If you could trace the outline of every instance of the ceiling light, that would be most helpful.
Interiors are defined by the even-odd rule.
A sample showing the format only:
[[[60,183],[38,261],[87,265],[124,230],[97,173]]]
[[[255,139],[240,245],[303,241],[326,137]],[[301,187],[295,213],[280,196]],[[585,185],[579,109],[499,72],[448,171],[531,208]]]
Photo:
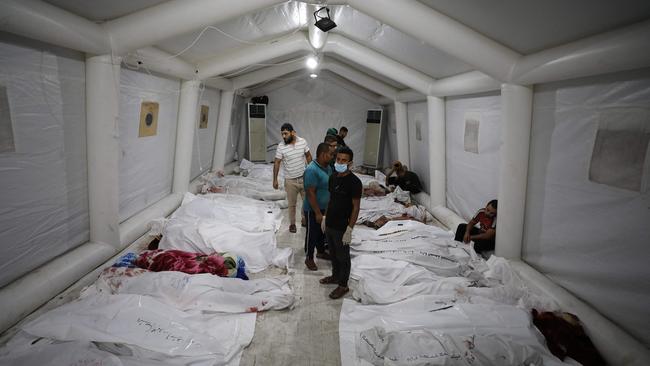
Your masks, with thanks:
[[[313,73],[311,75],[310,73],[310,78],[316,78],[319,76],[317,74]]]
[[[337,26],[335,22],[330,19],[329,10],[327,7],[322,7],[317,10],[314,13],[315,22],[315,26],[321,30],[322,32],[326,32],[336,27]],[[328,15],[324,17],[317,14],[324,9],[325,9]]]
[[[306,59],[306,66],[310,69],[315,69],[318,65],[318,61],[315,56],[311,56]]]

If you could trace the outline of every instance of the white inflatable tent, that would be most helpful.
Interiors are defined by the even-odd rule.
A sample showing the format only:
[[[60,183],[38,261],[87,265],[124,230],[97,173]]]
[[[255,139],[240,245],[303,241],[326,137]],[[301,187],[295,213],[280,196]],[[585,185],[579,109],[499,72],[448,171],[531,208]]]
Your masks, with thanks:
[[[245,103],[249,95],[269,95],[268,145],[276,142],[279,124],[289,120],[314,146],[328,127],[349,127],[349,144],[356,150],[363,150],[365,110],[381,107],[387,114],[383,162],[398,158],[423,177],[426,187],[419,199],[426,207],[446,206],[465,218],[492,197],[500,199],[496,254],[508,258],[524,277],[585,322],[590,335],[611,365],[650,365],[650,273],[644,259],[650,254],[647,230],[650,172],[650,4],[643,0],[550,2],[510,0],[496,3],[474,0],[453,1],[357,0],[317,2],[264,0],[139,0],[135,1],[1,0],[0,5],[0,184],[1,189],[0,329],[5,330],[144,234],[150,219],[171,213],[180,203],[184,192],[195,189],[194,178],[209,169],[218,170],[246,152]],[[136,122],[142,101],[158,102],[158,130],[155,137],[138,140]],[[326,2],[338,27],[326,34],[314,27],[311,13]],[[318,79],[309,81],[303,60],[313,54],[319,58]],[[198,129],[196,123],[201,104],[209,107],[208,129]]]

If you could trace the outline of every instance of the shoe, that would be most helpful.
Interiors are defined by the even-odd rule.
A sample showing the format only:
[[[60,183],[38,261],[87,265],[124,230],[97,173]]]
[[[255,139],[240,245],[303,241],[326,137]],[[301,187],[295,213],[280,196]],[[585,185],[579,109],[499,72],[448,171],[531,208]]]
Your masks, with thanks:
[[[320,284],[335,284],[337,283],[337,279],[332,276],[328,276],[328,277],[321,278],[319,281]]]
[[[349,292],[349,288],[347,287],[338,286],[337,288],[332,291],[329,295],[330,298],[333,299],[338,299],[342,297],[348,292]]]
[[[325,252],[320,252],[316,254],[316,258],[322,259],[325,260],[331,260],[331,257],[329,253]]]
[[[301,220],[301,226],[303,227],[307,227],[306,223],[306,219],[303,217]]]
[[[314,271],[318,270],[318,269],[313,259],[308,258],[305,260],[305,264],[308,269],[312,271]]]
[[[298,232],[297,231],[296,226],[297,225],[293,224],[289,226],[289,232],[294,233]]]

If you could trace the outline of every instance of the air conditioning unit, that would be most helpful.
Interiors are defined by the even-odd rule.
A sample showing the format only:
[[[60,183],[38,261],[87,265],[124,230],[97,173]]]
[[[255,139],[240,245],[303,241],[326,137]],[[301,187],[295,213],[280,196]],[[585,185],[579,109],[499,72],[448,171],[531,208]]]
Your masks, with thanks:
[[[266,162],[266,104],[258,104],[248,103],[247,107],[249,139],[249,160],[253,162]]]
[[[377,168],[378,164],[380,149],[383,110],[367,110],[365,147],[363,165],[367,167]]]

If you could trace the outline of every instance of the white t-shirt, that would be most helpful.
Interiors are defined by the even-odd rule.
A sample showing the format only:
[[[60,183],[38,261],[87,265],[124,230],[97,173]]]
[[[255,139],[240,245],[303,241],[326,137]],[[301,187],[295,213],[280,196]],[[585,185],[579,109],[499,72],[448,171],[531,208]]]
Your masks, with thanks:
[[[305,154],[310,151],[306,140],[300,137],[296,136],[296,141],[292,144],[287,144],[283,141],[279,142],[276,152],[275,158],[281,160],[285,173],[285,178],[293,179],[303,176],[306,165],[306,161]]]

